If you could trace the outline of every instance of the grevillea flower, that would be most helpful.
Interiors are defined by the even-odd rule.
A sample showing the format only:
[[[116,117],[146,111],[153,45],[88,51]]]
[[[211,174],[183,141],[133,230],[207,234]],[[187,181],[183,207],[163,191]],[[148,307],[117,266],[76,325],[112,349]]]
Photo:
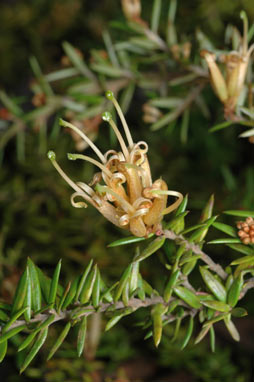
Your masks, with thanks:
[[[242,40],[240,45],[238,51],[233,51],[219,56],[220,60],[225,66],[225,79],[216,62],[216,55],[206,50],[201,50],[201,56],[206,60],[210,73],[211,79],[211,83],[216,94],[224,106],[225,117],[233,118],[236,105],[244,85],[249,61],[254,49],[254,43],[248,49],[248,21],[245,12],[241,12],[241,17],[243,21],[244,28]]]
[[[122,151],[108,150],[104,155],[99,149],[86,135],[75,126],[68,122],[60,120],[60,124],[73,130],[82,137],[85,141],[93,150],[99,159],[99,161],[82,154],[68,154],[69,160],[75,160],[79,159],[87,161],[95,165],[99,170],[94,176],[92,181],[88,184],[81,182],[74,182],[69,178],[56,161],[55,153],[51,150],[48,155],[57,171],[75,191],[71,197],[71,204],[78,208],[87,207],[87,203],[93,205],[104,217],[117,226],[129,230],[134,235],[140,237],[146,236],[150,233],[159,229],[163,216],[169,213],[177,208],[183,199],[182,194],[176,191],[169,191],[165,180],[159,179],[153,182],[151,175],[150,168],[147,156],[148,146],[146,142],[142,141],[134,143],[124,116],[119,105],[112,92],[108,91],[105,96],[113,102],[122,123],[127,143],[125,141],[109,112],[105,112],[102,116],[103,120],[108,122],[115,133]],[[167,201],[169,195],[177,198],[177,200],[167,207]]]

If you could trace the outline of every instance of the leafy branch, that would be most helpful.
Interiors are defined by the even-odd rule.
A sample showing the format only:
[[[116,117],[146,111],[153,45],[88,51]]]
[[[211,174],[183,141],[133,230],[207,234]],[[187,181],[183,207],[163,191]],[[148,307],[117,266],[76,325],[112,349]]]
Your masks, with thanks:
[[[109,287],[106,287],[97,265],[91,260],[82,274],[64,287],[59,282],[60,278],[61,260],[57,265],[51,280],[28,258],[27,265],[19,281],[12,304],[1,303],[0,317],[1,321],[0,350],[2,361],[6,354],[8,341],[19,333],[27,334],[18,347],[18,351],[24,350],[26,355],[20,372],[24,371],[37,354],[47,338],[49,327],[61,321],[65,322],[65,326],[50,351],[48,359],[52,357],[64,341],[72,327],[78,325],[77,355],[81,355],[85,345],[85,338],[88,317],[96,313],[104,314],[109,318],[104,330],[109,330],[123,318],[141,308],[149,310],[146,321],[140,326],[148,330],[145,338],[153,337],[156,347],[160,343],[164,326],[175,323],[177,328],[173,337],[177,338],[181,326],[185,327],[188,319],[184,337],[178,345],[183,349],[194,335],[196,344],[202,340],[208,332],[213,332],[213,327],[216,322],[223,321],[233,338],[238,341],[239,335],[230,317],[241,317],[247,314],[244,308],[235,306],[254,285],[253,276],[244,280],[244,276],[248,273],[253,274],[254,254],[252,245],[235,244],[238,251],[242,253],[244,248],[249,254],[230,263],[237,266],[234,271],[225,272],[221,266],[217,264],[201,249],[206,235],[216,218],[212,216],[213,198],[212,196],[202,212],[200,221],[194,226],[185,228],[187,197],[185,197],[172,219],[160,231],[146,239],[132,237],[118,240],[110,245],[110,247],[130,244],[140,241],[143,249],[138,248],[132,262],[127,267],[119,280]],[[143,278],[140,269],[142,262],[149,257],[159,252],[163,254],[165,270],[164,290],[156,290]],[[208,265],[198,267],[203,286],[197,290],[193,287],[188,276],[195,269],[199,259]],[[216,228],[232,235],[233,227],[216,222]],[[200,332],[196,336],[194,330],[194,320],[197,326],[202,325]],[[169,251],[168,244],[171,240],[174,245],[174,250]],[[210,336],[213,340],[210,347],[214,349],[214,336]],[[224,245],[232,245],[227,238]],[[235,242],[237,238],[236,234],[231,240]],[[192,232],[190,237],[186,238],[188,232]]]

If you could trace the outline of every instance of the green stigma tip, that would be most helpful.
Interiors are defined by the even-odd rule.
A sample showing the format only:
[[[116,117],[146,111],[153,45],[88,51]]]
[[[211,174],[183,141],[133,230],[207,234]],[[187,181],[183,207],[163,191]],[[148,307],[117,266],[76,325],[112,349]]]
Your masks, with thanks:
[[[102,114],[102,119],[105,121],[109,122],[112,118],[112,116],[110,112],[106,111]]]
[[[61,118],[59,118],[59,125],[62,126],[66,126],[66,125],[65,121]]]
[[[112,100],[114,97],[114,93],[112,91],[108,90],[107,92],[106,90],[105,96],[106,94],[106,98],[109,98],[107,99]]]
[[[56,159],[56,155],[54,151],[50,150],[47,155],[50,160],[55,160]]]
[[[244,20],[245,19],[247,18],[246,12],[243,10],[240,12],[240,18]]]
[[[76,155],[71,153],[68,153],[67,156],[68,159],[71,160],[76,160]]]

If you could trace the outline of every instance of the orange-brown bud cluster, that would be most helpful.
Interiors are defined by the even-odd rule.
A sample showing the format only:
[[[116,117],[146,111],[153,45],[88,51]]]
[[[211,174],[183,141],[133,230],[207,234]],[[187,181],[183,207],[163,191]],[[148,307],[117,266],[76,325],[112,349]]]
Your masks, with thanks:
[[[239,231],[238,230],[238,235],[243,243],[244,244],[248,245],[246,244],[254,243],[254,221],[252,217],[248,217],[245,221],[241,221],[237,222],[237,227]]]

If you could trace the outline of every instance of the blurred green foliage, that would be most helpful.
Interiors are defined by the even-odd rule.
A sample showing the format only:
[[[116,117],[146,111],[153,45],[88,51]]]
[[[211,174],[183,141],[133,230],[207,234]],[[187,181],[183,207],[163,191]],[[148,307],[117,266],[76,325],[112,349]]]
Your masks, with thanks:
[[[91,165],[68,162],[65,153],[75,151],[75,144],[67,132],[58,129],[50,119],[48,132],[35,128],[25,133],[23,137],[10,139],[5,149],[0,175],[0,212],[1,220],[0,243],[0,266],[1,294],[7,302],[11,300],[19,277],[28,256],[50,275],[59,259],[63,259],[62,281],[73,279],[92,257],[109,281],[116,280],[134,255],[128,246],[107,249],[108,244],[122,236],[119,230],[108,223],[93,209],[77,210],[70,206],[70,190],[55,172],[46,156],[48,149],[54,148],[63,168],[77,180],[89,181],[93,175]],[[209,134],[207,130],[221,119],[222,107],[210,90],[205,89],[205,98],[210,109],[210,119],[204,118],[197,109],[193,108],[190,121],[188,140],[184,145],[179,134],[182,118],[153,133],[142,120],[141,109],[145,96],[141,91],[137,90],[127,115],[134,137],[146,141],[149,146],[149,157],[153,173],[164,178],[171,189],[177,189],[184,194],[189,193],[190,222],[195,221],[210,194],[215,193],[215,211],[219,213],[228,209],[254,209],[254,183],[253,146],[246,140],[237,139],[241,129],[232,127],[215,134]],[[36,380],[53,382],[65,379],[75,381],[112,380],[128,374],[127,361],[143,369],[141,358],[152,365],[150,375],[134,377],[141,380],[176,377],[179,371],[183,369],[187,381],[250,381],[252,367],[250,357],[254,350],[248,343],[249,332],[243,328],[243,342],[236,345],[231,343],[222,330],[218,333],[219,339],[215,355],[211,353],[206,343],[178,352],[170,340],[171,332],[163,338],[162,345],[155,351],[150,343],[143,341],[143,333],[135,328],[136,318],[128,317],[123,319],[123,324],[106,333],[101,340],[96,359],[92,348],[86,359],[76,360],[73,351],[74,336],[66,342],[56,358],[41,366],[40,358],[27,371],[24,377],[17,376],[16,366],[21,364],[22,354],[16,355],[13,349],[9,351],[7,364],[1,367],[1,372],[8,377],[8,382]],[[61,44],[65,39],[81,50],[86,58],[90,49],[103,49],[102,32],[113,20],[124,21],[119,2],[114,0],[90,1],[69,0],[37,1],[2,1],[0,16],[0,85],[21,104],[24,96],[30,97],[29,82],[33,76],[29,63],[29,56],[35,56],[43,69],[44,74],[58,69],[63,52]],[[229,21],[240,28],[239,11],[244,8],[251,22],[254,18],[253,0],[221,1],[181,0],[177,12],[176,29],[183,39],[187,36],[193,43],[196,28],[201,28],[221,50],[225,26]],[[144,265],[143,274],[157,285],[161,285],[162,266],[152,258]],[[115,143],[106,126],[101,124],[97,143],[104,152]],[[149,19],[153,2],[146,0],[142,15],[144,19]],[[217,246],[215,259],[228,258],[229,251]],[[112,39],[125,34],[112,28]],[[246,298],[249,314],[253,313],[253,304]],[[168,2],[164,1],[162,15],[167,13]],[[22,139],[26,140],[26,152],[22,153]],[[166,22],[166,17],[162,16],[161,31]],[[30,111],[31,103],[25,103],[25,109]],[[232,218],[224,217],[225,222],[232,222]],[[52,344],[56,334],[52,332]],[[137,315],[142,319],[142,311]],[[46,359],[42,351],[41,358]]]

